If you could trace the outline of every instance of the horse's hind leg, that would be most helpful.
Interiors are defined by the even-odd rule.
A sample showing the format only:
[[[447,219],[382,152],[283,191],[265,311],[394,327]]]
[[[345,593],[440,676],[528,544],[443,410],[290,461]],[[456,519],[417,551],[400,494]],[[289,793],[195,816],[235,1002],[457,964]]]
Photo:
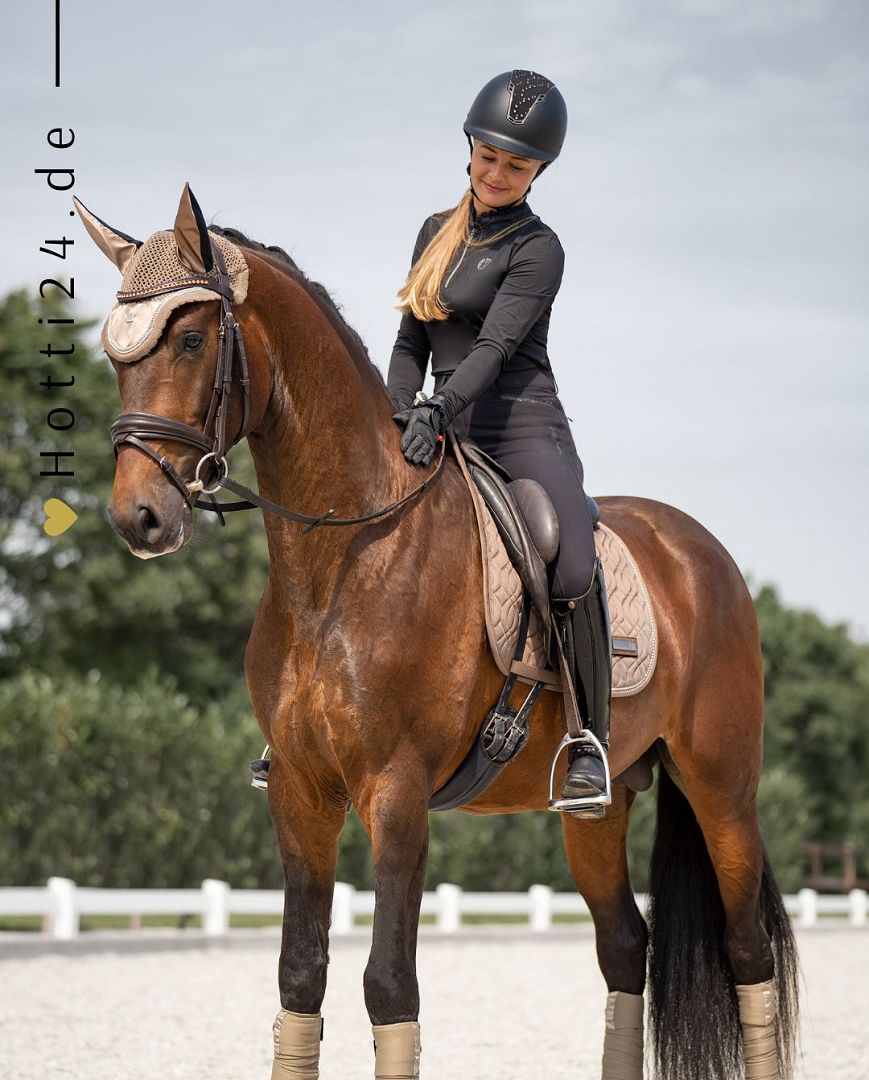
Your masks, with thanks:
[[[416,972],[417,930],[428,846],[427,796],[431,780],[413,760],[398,761],[372,781],[364,797],[354,799],[359,814],[371,838],[374,862],[375,906],[372,946],[363,979],[366,1005],[372,1023],[375,1045],[375,1078],[397,1078],[412,1080],[419,1076],[420,1045],[419,1012],[419,990]]]
[[[795,987],[795,951],[792,934],[777,886],[766,863],[759,828],[756,799],[761,760],[760,723],[746,727],[756,736],[753,742],[748,733],[739,741],[706,745],[699,731],[720,731],[720,724],[696,725],[691,754],[674,752],[670,768],[693,810],[713,868],[724,915],[723,950],[736,987],[745,1072],[747,1079],[789,1076],[796,1008]],[[734,745],[742,752],[734,754]]]
[[[602,822],[581,821],[565,815],[562,822],[566,852],[573,877],[589,908],[595,925],[598,961],[608,987],[602,1080],[643,1080],[643,994],[645,985],[647,936],[645,923],[636,905],[629,881],[626,857],[626,838],[629,810],[634,794],[620,784],[613,788],[613,803]]]
[[[274,1026],[274,1062],[271,1080],[317,1080],[322,1025],[320,1011],[325,991],[328,956],[328,933],[335,878],[338,838],[345,819],[347,803],[299,777],[286,775],[279,760],[273,760],[269,773],[269,803],[284,868],[284,909],[279,974],[281,1008]]]

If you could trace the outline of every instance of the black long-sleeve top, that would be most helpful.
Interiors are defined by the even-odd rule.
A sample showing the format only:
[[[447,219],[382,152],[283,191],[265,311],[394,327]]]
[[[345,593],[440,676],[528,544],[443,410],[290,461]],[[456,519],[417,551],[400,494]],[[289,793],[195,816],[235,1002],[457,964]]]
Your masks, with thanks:
[[[505,370],[548,369],[547,338],[552,303],[559,289],[563,272],[564,254],[556,234],[535,215],[525,202],[477,215],[471,205],[471,246],[462,245],[443,279],[440,296],[451,313],[445,321],[422,322],[409,313],[403,315],[391,357],[387,381],[390,394],[401,407],[409,406],[423,384],[430,355],[435,376],[452,373],[438,391],[452,420]],[[416,262],[443,222],[443,214],[428,217],[417,238],[412,264]],[[514,225],[516,230],[488,245],[485,240]]]

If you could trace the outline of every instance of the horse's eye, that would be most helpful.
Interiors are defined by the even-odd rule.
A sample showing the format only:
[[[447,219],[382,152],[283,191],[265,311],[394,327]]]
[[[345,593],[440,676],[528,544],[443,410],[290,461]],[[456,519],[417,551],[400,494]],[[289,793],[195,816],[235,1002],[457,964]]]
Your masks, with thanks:
[[[185,350],[195,350],[202,344],[203,338],[201,334],[197,332],[189,332],[184,335],[183,343]]]

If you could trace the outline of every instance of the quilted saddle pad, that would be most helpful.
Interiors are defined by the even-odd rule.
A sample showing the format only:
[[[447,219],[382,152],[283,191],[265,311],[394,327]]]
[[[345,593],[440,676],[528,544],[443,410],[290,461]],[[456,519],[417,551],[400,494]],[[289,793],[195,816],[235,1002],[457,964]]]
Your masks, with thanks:
[[[596,549],[603,563],[613,639],[635,639],[636,656],[614,655],[613,660],[613,696],[629,696],[639,693],[651,679],[657,659],[658,638],[654,615],[646,587],[636,563],[624,542],[614,531],[601,523],[595,530]],[[488,639],[497,665],[505,676],[510,672],[517,646],[522,609],[522,584],[510,560],[493,519],[475,486],[470,484],[480,533]],[[515,667],[524,681],[539,679],[553,689],[559,689],[558,675],[547,668],[540,623],[536,611],[531,612],[529,631],[521,663]]]

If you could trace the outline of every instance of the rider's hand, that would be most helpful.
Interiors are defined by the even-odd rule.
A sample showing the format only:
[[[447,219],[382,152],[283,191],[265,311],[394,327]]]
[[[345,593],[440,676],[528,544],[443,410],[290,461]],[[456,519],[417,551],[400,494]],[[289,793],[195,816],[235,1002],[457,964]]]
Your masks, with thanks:
[[[392,419],[403,428],[406,428],[413,412],[413,406],[408,406],[401,409],[393,415]]]
[[[393,418],[397,423],[406,426],[400,445],[406,459],[412,463],[425,466],[429,464],[446,427],[445,415],[437,403],[430,400],[411,408],[398,411]]]

